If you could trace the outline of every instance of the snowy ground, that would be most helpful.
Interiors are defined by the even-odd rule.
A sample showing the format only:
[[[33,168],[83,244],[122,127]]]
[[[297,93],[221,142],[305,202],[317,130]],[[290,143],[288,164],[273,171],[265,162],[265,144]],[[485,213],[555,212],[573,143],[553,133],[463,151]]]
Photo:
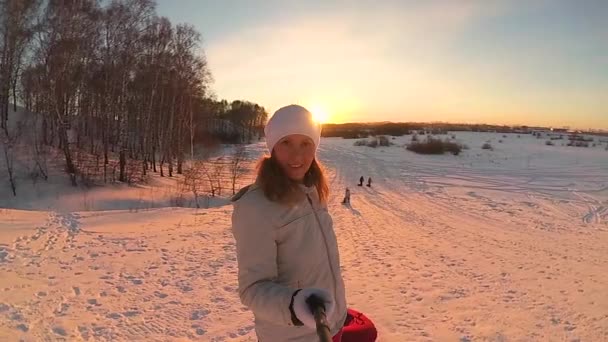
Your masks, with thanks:
[[[526,136],[455,132],[456,138],[471,147],[460,156],[420,156],[398,146],[409,141],[410,137],[397,138],[391,148],[353,147],[353,140],[323,139],[319,157],[328,168],[333,192],[330,205],[339,242],[349,305],[369,315],[376,323],[383,341],[608,341],[608,153],[603,146],[583,148],[544,145],[544,140]],[[0,212],[0,341],[39,340],[255,341],[251,314],[237,300],[235,247],[230,231],[231,206],[207,209],[141,207],[136,210],[108,210],[103,207],[88,211],[76,211],[70,203],[83,195],[58,196],[56,201],[44,202],[44,209],[29,210],[8,200],[3,196]],[[340,204],[345,186],[352,190],[352,206],[346,207]],[[372,188],[355,186],[359,176],[372,177]],[[490,139],[494,151],[482,150],[481,145]]]

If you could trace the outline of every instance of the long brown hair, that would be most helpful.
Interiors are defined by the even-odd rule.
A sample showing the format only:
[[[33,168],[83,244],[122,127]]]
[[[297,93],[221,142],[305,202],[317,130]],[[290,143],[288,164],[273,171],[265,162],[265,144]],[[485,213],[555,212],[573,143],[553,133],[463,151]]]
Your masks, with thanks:
[[[257,181],[266,196],[269,200],[286,204],[292,204],[298,200],[299,189],[298,184],[288,177],[278,163],[273,154],[270,157],[266,156],[260,159],[257,168]],[[329,195],[329,188],[324,170],[321,164],[315,158],[312,163],[303,180],[303,184],[309,187],[315,186],[319,199],[321,203],[326,203]]]

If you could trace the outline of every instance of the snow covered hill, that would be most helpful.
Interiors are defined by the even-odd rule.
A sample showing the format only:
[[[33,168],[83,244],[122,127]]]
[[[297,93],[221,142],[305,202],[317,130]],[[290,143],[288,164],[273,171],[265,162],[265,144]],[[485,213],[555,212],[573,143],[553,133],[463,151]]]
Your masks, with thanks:
[[[395,138],[393,147],[355,147],[352,140],[324,138],[318,154],[329,171],[332,193],[330,204],[339,243],[349,305],[367,314],[377,324],[381,341],[608,341],[608,189],[608,153],[603,146],[585,148],[545,145],[544,140],[525,135],[455,132],[457,140],[471,147],[458,156],[422,156],[401,148],[411,137]],[[58,196],[55,202],[45,202],[45,209],[21,210],[5,201],[0,212],[0,340],[15,341],[63,340],[230,341],[256,341],[251,314],[239,301],[237,296],[235,246],[230,231],[231,206],[206,209],[141,207],[136,210],[77,211],[61,201],[76,201],[78,197]],[[352,191],[351,206],[340,204],[346,186]],[[357,187],[359,176],[372,177],[372,187]],[[481,147],[487,140],[495,149],[482,151]],[[263,150],[261,143],[250,148]]]

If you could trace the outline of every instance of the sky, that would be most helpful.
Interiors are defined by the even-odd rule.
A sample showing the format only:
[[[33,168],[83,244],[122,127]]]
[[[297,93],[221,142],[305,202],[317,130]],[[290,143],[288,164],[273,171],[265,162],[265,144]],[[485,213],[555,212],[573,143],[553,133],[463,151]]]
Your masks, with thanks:
[[[282,106],[294,103],[304,105],[325,122],[444,122],[534,125],[608,130],[608,0],[467,1],[463,0],[427,1],[392,0],[309,1],[277,0],[157,0],[157,14],[168,17],[173,23],[191,23],[202,35],[202,47],[213,76],[212,90],[219,99],[253,101],[263,106],[271,113]]]

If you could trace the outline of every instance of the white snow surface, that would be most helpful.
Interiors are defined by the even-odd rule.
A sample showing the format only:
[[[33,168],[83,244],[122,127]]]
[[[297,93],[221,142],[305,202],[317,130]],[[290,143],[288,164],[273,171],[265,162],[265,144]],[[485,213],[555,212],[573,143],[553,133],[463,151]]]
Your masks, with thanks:
[[[457,140],[470,146],[460,156],[417,155],[402,148],[412,136],[395,138],[391,147],[354,147],[354,140],[323,138],[318,154],[327,169],[332,192],[329,205],[338,238],[349,306],[367,314],[378,327],[380,341],[608,341],[608,152],[604,143],[588,148],[545,145],[545,140],[527,135],[453,132]],[[57,186],[54,198],[27,193],[13,200],[6,187],[1,188],[0,208],[0,341],[80,340],[93,341],[256,341],[252,315],[238,300],[235,244],[230,229],[231,205],[208,209],[176,208],[150,197],[162,190],[162,184],[156,183],[157,189],[125,187],[100,188],[88,207],[81,192]],[[372,187],[357,187],[359,176],[372,177]],[[352,194],[350,207],[340,204],[346,186]],[[262,143],[250,146],[252,151],[264,151]],[[133,206],[140,199],[157,205]],[[495,149],[481,150],[487,140]]]

